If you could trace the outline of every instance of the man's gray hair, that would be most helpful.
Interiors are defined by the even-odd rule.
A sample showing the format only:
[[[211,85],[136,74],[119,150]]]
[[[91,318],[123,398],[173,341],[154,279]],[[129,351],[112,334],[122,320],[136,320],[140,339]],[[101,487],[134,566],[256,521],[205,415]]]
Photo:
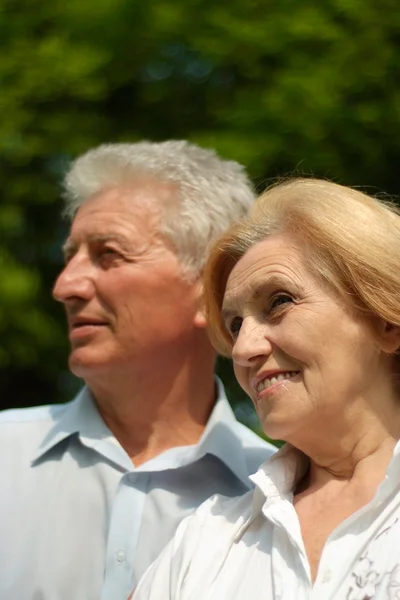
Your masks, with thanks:
[[[209,245],[233,223],[247,213],[255,198],[253,188],[243,166],[236,162],[220,158],[213,150],[201,148],[186,141],[172,140],[158,143],[145,141],[134,143],[105,144],[89,151],[75,160],[65,178],[64,184],[66,205],[65,213],[72,219],[80,205],[92,194],[121,185],[127,185],[139,178],[150,178],[157,182],[178,184],[178,202],[170,204],[163,209],[160,231],[174,246],[183,268],[194,275],[199,274],[204,266]]]

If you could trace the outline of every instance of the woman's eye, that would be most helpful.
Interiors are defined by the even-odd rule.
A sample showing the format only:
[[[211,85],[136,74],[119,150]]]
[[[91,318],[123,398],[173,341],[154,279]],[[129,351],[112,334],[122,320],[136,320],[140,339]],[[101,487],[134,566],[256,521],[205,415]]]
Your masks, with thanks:
[[[293,298],[287,294],[277,294],[277,295],[273,297],[270,303],[270,310],[273,310],[278,308],[284,304],[291,303],[293,302]]]
[[[229,331],[233,339],[234,338],[235,339],[239,333],[242,322],[242,318],[238,317],[236,317],[230,322],[229,327]]]

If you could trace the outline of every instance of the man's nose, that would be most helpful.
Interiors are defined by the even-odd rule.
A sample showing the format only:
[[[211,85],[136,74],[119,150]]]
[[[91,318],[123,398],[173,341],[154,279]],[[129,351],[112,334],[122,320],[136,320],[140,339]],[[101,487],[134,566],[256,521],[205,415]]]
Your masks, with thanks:
[[[264,359],[270,355],[272,351],[272,345],[269,339],[267,326],[256,319],[252,317],[247,317],[243,319],[239,332],[232,349],[232,358],[234,362],[241,366],[251,366],[258,357],[262,357]]]
[[[94,275],[93,271],[94,267],[91,263],[89,257],[78,253],[68,262],[58,277],[53,288],[53,297],[58,301],[64,303],[78,299],[87,301],[90,300],[94,292]]]

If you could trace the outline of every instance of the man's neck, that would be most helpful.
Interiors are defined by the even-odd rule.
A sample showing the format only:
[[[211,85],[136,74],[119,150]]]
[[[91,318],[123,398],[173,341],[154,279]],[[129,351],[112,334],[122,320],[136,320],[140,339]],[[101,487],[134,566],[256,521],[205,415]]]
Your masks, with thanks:
[[[174,367],[170,364],[156,373],[133,373],[133,369],[126,369],[125,373],[119,372],[116,378],[107,377],[107,384],[97,382],[89,384],[100,413],[107,426],[118,440],[136,466],[145,462],[172,447],[196,444],[202,435],[216,398],[214,373],[214,356],[197,363],[187,362]]]

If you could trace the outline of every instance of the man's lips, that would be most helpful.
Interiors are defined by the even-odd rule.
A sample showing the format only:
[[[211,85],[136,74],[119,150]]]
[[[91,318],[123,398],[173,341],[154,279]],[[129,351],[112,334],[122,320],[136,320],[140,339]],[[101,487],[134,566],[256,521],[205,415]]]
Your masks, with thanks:
[[[89,317],[77,317],[68,319],[69,329],[69,337],[70,341],[82,340],[95,334],[100,331],[109,326],[109,323],[106,321],[101,319]]]
[[[92,327],[108,325],[107,321],[101,319],[90,317],[74,317],[68,319],[69,326],[71,330],[84,327]]]

